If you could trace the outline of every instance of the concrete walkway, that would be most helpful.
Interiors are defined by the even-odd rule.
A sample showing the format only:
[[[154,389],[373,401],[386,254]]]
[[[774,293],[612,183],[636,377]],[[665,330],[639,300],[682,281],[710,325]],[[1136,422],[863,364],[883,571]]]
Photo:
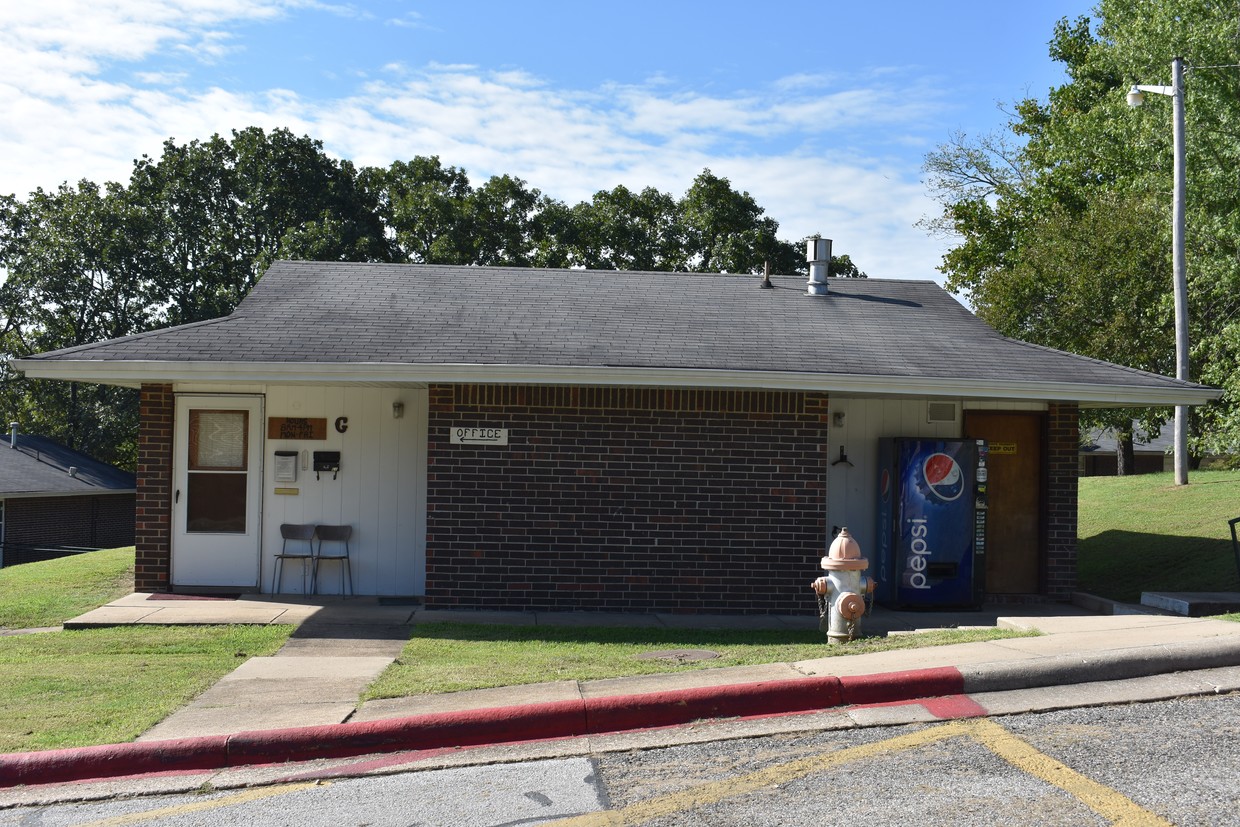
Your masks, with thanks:
[[[372,702],[358,707],[358,694],[398,653],[414,624],[436,620],[533,625],[603,625],[728,628],[813,628],[817,618],[444,612],[368,599],[195,599],[166,595],[132,595],[67,623],[71,627],[145,623],[292,623],[299,627],[276,657],[252,659],[134,743],[0,755],[0,806],[195,789],[206,783],[219,789],[419,768],[581,754],[812,729],[891,725],[1240,691],[1240,623],[1154,614],[1136,607],[1087,603],[1095,612],[1072,606],[1007,606],[966,613],[906,613],[878,610],[864,621],[865,634],[894,634],[932,627],[996,626],[1037,632],[1031,637],[871,654],[824,656],[847,648],[822,646],[824,657],[798,662],[700,670],[587,682],[566,681]]]
[[[564,681],[358,703],[360,693],[398,656],[414,624],[441,621],[517,625],[754,629],[817,629],[817,618],[802,616],[704,616],[700,615],[439,611],[412,605],[386,605],[381,598],[315,598],[252,596],[233,599],[133,594],[67,622],[66,628],[142,624],[292,623],[299,627],[276,656],[253,658],[139,738],[146,741],[400,718],[408,716],[732,685],[787,681],[822,675],[855,676],[987,665],[989,675],[1004,674],[1009,684],[994,689],[1035,687],[1240,664],[1240,623],[1144,613],[1138,607],[1120,607],[1131,614],[1101,615],[1073,605],[989,606],[978,612],[897,612],[879,608],[862,622],[866,635],[910,633],[919,629],[996,626],[1039,634],[1033,637],[858,655],[839,654],[801,662],[687,671],[585,682]]]

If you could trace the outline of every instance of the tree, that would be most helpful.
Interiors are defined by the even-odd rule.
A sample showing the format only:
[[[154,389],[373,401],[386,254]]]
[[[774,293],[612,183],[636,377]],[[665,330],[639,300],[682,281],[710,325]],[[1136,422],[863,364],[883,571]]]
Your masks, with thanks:
[[[465,207],[466,224],[473,237],[472,262],[480,265],[517,267],[548,266],[547,259],[554,260],[559,256],[548,251],[559,248],[552,243],[544,213],[553,209],[553,201],[543,196],[539,190],[528,188],[524,180],[506,175],[499,175],[491,178],[467,197]]]
[[[21,427],[118,465],[131,466],[136,458],[137,399],[132,390],[95,385],[26,379],[15,375],[7,363],[10,359],[126,335],[145,328],[151,316],[140,291],[140,242],[126,222],[124,196],[115,184],[103,190],[90,181],[81,181],[77,186],[63,185],[51,194],[37,189],[25,203],[10,197],[0,202],[0,265],[8,274],[0,290],[0,308],[4,321],[0,339],[5,358],[1,375],[5,405]]]
[[[679,206],[674,197],[648,186],[637,194],[622,185],[613,189],[596,192],[590,202],[582,202],[572,208],[575,234],[570,245],[572,263],[594,269],[661,271],[687,270],[685,231]]]
[[[473,188],[465,172],[432,156],[359,171],[349,162],[330,159],[319,141],[280,128],[269,132],[253,127],[182,144],[166,140],[159,156],[138,159],[128,185],[65,184],[52,193],[37,190],[26,200],[0,196],[0,269],[8,274],[0,289],[0,393],[11,414],[27,428],[125,467],[136,459],[137,400],[131,390],[80,384],[24,380],[8,367],[12,358],[228,315],[277,257],[338,261],[407,261],[523,267],[586,266],[607,269],[760,271],[767,260],[781,273],[805,269],[795,246],[776,237],[778,226],[751,197],[705,170],[681,200],[649,187],[636,193],[619,186],[571,208],[510,175],[498,175]],[[864,276],[846,255],[832,260],[833,274]]]
[[[1171,164],[1170,106],[1151,105],[1130,111],[1123,98],[1130,83],[1166,83],[1172,56],[1183,55],[1190,65],[1188,116],[1190,201],[1188,251],[1193,377],[1226,388],[1225,400],[1197,411],[1191,450],[1240,444],[1240,409],[1232,401],[1240,390],[1237,319],[1240,315],[1240,95],[1240,70],[1212,70],[1205,67],[1240,63],[1240,8],[1203,0],[1153,0],[1144,4],[1101,0],[1096,19],[1060,20],[1050,43],[1050,57],[1064,65],[1070,81],[1050,91],[1046,100],[1022,100],[1010,115],[1005,134],[974,139],[957,136],[926,158],[930,184],[943,206],[943,214],[928,223],[932,230],[952,232],[959,240],[941,265],[950,288],[967,294],[980,316],[1011,335],[1162,373],[1173,373],[1169,227]],[[1102,421],[1131,424],[1130,411],[1099,415]],[[1152,431],[1165,411],[1145,411],[1142,425]]]
[[[778,221],[764,216],[764,211],[748,193],[735,191],[728,180],[715,175],[706,168],[694,181],[681,202],[681,217],[685,230],[689,269],[703,272],[759,273],[769,261],[774,272],[791,273],[804,269],[804,263],[796,247],[777,238]]]
[[[217,135],[205,142],[193,141],[181,147],[169,139],[159,160],[145,157],[136,162],[127,193],[134,220],[150,238],[147,251],[147,300],[166,309],[161,322],[175,325],[229,314],[270,263],[277,258],[360,261],[393,261],[396,253],[388,237],[375,192],[360,185],[352,163],[334,161],[323,152],[321,142],[280,129],[267,133],[255,127],[233,132],[231,142]]]
[[[367,168],[361,172],[361,185],[371,192],[382,220],[391,229],[400,260],[423,263],[450,264],[472,263],[472,241],[469,224],[466,219],[466,205],[473,191],[465,171],[454,167],[444,167],[437,156],[418,156],[407,162],[397,161],[386,169]]]

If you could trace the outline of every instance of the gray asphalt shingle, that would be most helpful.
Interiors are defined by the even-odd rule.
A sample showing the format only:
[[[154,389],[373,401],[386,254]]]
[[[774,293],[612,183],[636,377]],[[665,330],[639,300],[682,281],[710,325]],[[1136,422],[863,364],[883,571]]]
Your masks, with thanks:
[[[134,489],[136,484],[133,474],[98,461],[82,453],[43,437],[19,434],[16,448],[11,447],[11,437],[6,435],[0,446],[0,496],[43,494],[92,494]],[[75,470],[72,476],[68,473],[71,468]]]
[[[36,359],[324,363],[477,364],[537,366],[675,368],[1003,381],[1015,383],[1048,382],[1161,387],[1174,380],[1009,339],[993,331],[932,281],[832,279],[827,297],[807,297],[803,277],[774,277],[775,290],[760,290],[758,276],[277,261],[233,314],[225,318],[31,357]]]

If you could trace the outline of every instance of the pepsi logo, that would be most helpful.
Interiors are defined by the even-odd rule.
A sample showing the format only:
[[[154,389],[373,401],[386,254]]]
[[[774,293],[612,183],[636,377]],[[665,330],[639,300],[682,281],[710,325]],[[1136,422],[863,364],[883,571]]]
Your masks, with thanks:
[[[933,453],[925,459],[922,466],[922,476],[928,493],[941,502],[950,502],[959,498],[964,490],[964,475],[960,467],[953,457],[944,453]]]
[[[891,475],[889,469],[884,468],[881,473],[880,478],[880,494],[882,502],[886,502],[889,500],[891,487]]]

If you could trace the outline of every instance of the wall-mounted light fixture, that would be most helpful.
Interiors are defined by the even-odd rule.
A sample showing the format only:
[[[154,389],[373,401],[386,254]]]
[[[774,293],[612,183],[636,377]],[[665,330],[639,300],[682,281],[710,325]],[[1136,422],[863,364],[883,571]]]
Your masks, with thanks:
[[[840,428],[845,426],[846,414],[842,411],[838,411],[833,413],[833,423],[834,427]]]
[[[398,419],[403,418],[404,412],[404,402],[397,401],[392,403],[392,415],[394,419]]]

